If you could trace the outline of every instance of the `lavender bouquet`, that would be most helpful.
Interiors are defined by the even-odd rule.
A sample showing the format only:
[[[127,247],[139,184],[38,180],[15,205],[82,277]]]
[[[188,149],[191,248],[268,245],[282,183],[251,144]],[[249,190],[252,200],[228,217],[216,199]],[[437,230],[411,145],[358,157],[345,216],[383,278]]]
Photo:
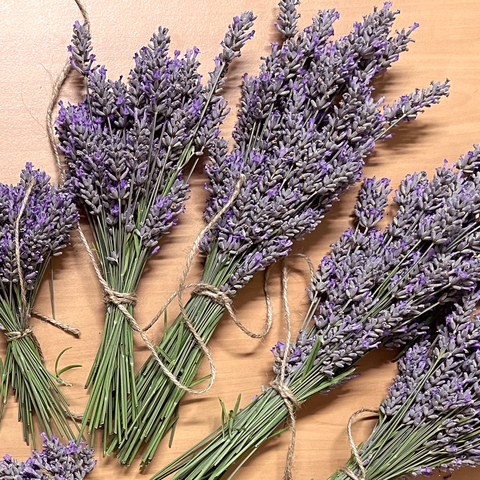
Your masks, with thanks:
[[[43,449],[41,453],[33,451],[33,455],[24,462],[19,462],[6,454],[0,462],[0,479],[10,480],[17,479],[28,480],[26,479],[48,480],[52,479],[65,480],[82,480],[86,475],[92,471],[96,464],[96,460],[93,457],[93,449],[83,442],[77,443],[73,440],[69,440],[68,444],[64,445],[55,437],[50,438],[44,433],[42,433],[43,441]]]
[[[234,131],[235,147],[228,154],[226,140],[216,139],[210,151],[211,164],[207,168],[210,196],[205,215],[208,221],[227,204],[240,177],[244,178],[238,196],[226,213],[202,241],[201,248],[206,257],[201,283],[209,284],[221,292],[215,298],[194,294],[186,306],[186,313],[203,341],[209,340],[225,309],[225,305],[254,275],[288,253],[294,239],[300,239],[316,227],[331,206],[361,175],[364,159],[372,151],[375,141],[385,136],[400,121],[414,119],[420,110],[437,102],[448,90],[448,84],[433,84],[429,89],[404,97],[381,113],[378,102],[371,100],[372,80],[391,65],[407,47],[412,29],[389,36],[397,12],[391,12],[389,3],[365,17],[363,23],[355,25],[351,34],[336,41],[329,40],[338,14],[332,10],[319,12],[312,25],[299,34],[296,30],[297,19],[296,1],[281,1],[278,28],[287,37],[283,46],[273,45],[272,52],[263,62],[259,76],[245,77],[238,123]],[[127,411],[129,427],[123,438],[114,437],[107,452],[115,450],[121,463],[130,464],[144,441],[148,443],[142,459],[142,467],[150,462],[162,438],[176,420],[177,407],[184,393],[163,374],[153,357],[149,358],[137,375],[138,411]],[[178,380],[188,386],[192,385],[203,354],[181,314],[165,334],[157,350]]]
[[[480,420],[477,415],[480,404],[480,315],[471,318],[479,297],[476,293],[471,295],[449,315],[438,329],[438,334],[430,340],[425,340],[411,347],[399,363],[400,371],[379,409],[379,420],[373,431],[358,453],[361,464],[352,456],[346,466],[332,475],[329,480],[347,480],[359,475],[366,480],[383,480],[432,475],[435,469],[445,472],[451,472],[463,466],[475,467],[480,464]]]
[[[397,346],[404,344],[424,333],[427,327],[422,320],[436,307],[454,302],[475,288],[480,278],[480,179],[480,145],[457,162],[457,169],[445,165],[439,168],[432,180],[428,181],[424,173],[407,176],[396,193],[397,214],[383,232],[374,227],[382,218],[389,192],[387,180],[368,179],[363,183],[355,209],[356,226],[345,231],[329,255],[322,260],[309,292],[311,304],[295,342],[287,347],[279,341],[273,349],[275,378],[267,389],[239,413],[237,407],[220,428],[152,478],[159,480],[176,471],[175,479],[218,479],[245,454],[248,459],[265,441],[283,431],[282,424],[288,419],[290,407],[297,406],[316,393],[325,391],[352,376],[358,360],[382,343]]]
[[[90,391],[81,430],[88,425],[93,437],[97,428],[104,426],[104,438],[115,433],[121,435],[128,426],[127,403],[134,414],[137,410],[137,394],[134,375],[133,346],[133,328],[126,314],[133,315],[137,287],[148,258],[157,252],[159,239],[170,232],[184,208],[183,203],[187,198],[189,175],[183,173],[187,165],[192,169],[205,148],[209,148],[219,132],[218,128],[227,113],[226,103],[219,94],[229,65],[253,33],[248,33],[255,19],[250,12],[234,19],[222,44],[224,50],[216,60],[215,68],[206,87],[202,85],[198,71],[197,49],[189,50],[182,59],[177,50],[172,57],[168,56],[170,40],[166,29],[159,28],[148,46],[135,55],[135,67],[130,73],[129,83],[107,80],[105,67],[95,64],[95,57],[91,53],[91,40],[88,28],[76,23],[70,52],[72,67],[83,75],[87,92],[84,101],[76,105],[61,106],[56,129],[68,164],[66,183],[71,186],[78,200],[85,208],[94,238],[94,247],[103,271],[107,309],[102,341],[86,384]]]
[[[12,385],[18,404],[19,418],[23,423],[23,435],[27,445],[31,436],[35,448],[34,415],[38,420],[41,430],[51,436],[54,425],[61,434],[71,438],[75,437],[67,420],[73,417],[68,409],[68,403],[58,385],[65,382],[48,371],[44,363],[40,347],[30,326],[30,315],[42,279],[52,257],[59,254],[69,242],[70,232],[78,222],[78,214],[74,205],[72,193],[67,188],[49,185],[50,177],[27,163],[20,177],[20,183],[16,186],[0,184],[0,327],[8,341],[5,362],[0,364],[0,419],[7,400],[8,389]]]

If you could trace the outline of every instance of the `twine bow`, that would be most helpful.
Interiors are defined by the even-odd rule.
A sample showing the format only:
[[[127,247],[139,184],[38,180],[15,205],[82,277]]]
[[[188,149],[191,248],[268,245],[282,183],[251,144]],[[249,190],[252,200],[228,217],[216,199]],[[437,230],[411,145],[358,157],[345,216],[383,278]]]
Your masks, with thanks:
[[[339,470],[347,475],[353,480],[366,480],[366,471],[362,460],[360,456],[354,441],[353,438],[351,429],[353,421],[360,415],[364,413],[371,413],[378,414],[378,410],[363,408],[352,414],[349,420],[347,427],[347,432],[352,453],[361,472],[361,476],[357,476],[354,472],[347,467],[343,467]]]

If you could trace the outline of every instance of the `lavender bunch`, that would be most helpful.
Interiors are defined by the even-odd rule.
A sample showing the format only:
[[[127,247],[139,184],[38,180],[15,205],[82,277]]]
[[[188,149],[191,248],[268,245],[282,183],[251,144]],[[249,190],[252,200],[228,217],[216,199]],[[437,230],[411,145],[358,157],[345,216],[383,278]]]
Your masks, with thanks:
[[[57,131],[68,166],[66,183],[71,186],[79,201],[85,208],[94,238],[94,246],[109,288],[105,297],[107,311],[102,341],[86,384],[90,391],[81,431],[89,425],[92,436],[99,427],[104,426],[104,440],[110,434],[121,434],[128,427],[127,404],[136,413],[138,404],[134,373],[132,325],[122,309],[133,315],[137,287],[148,258],[159,250],[158,242],[176,224],[188,194],[190,174],[203,151],[211,147],[219,132],[219,127],[228,111],[226,103],[219,94],[231,62],[240,55],[240,50],[253,33],[247,33],[253,23],[253,14],[248,12],[234,18],[222,44],[223,51],[215,60],[215,69],[205,87],[198,72],[198,49],[188,50],[183,58],[177,50],[169,57],[170,38],[167,29],[160,28],[151,39],[151,43],[135,55],[135,66],[130,73],[129,82],[107,80],[105,67],[96,64],[92,54],[90,33],[86,27],[76,23],[70,49],[72,66],[84,77],[86,90],[84,101],[76,105],[61,106],[57,123]],[[188,165],[190,173],[183,173]]]
[[[288,37],[282,47],[274,44],[270,55],[264,59],[259,76],[245,77],[238,121],[233,134],[235,143],[232,153],[228,153],[226,141],[218,137],[210,150],[211,164],[207,166],[210,196],[205,213],[207,222],[229,201],[240,177],[244,178],[239,194],[227,212],[202,240],[201,249],[207,258],[201,282],[212,285],[231,298],[259,271],[288,254],[293,241],[314,230],[332,204],[361,176],[364,159],[373,149],[375,141],[383,137],[400,121],[409,119],[447,94],[448,85],[434,83],[430,88],[402,98],[383,114],[372,97],[372,80],[391,65],[407,47],[413,28],[390,37],[393,22],[398,12],[391,12],[389,3],[365,17],[363,23],[355,25],[351,34],[336,41],[330,40],[338,14],[333,10],[320,11],[310,27],[298,34],[295,29],[297,1],[280,2],[279,29]],[[118,448],[118,458],[123,463],[130,464],[144,440],[148,444],[141,465],[148,464],[162,438],[175,421],[177,406],[184,393],[164,375],[151,357],[137,374],[138,414],[129,411],[130,427],[123,441],[115,438],[108,451]],[[192,385],[203,354],[180,316],[165,335],[157,350],[177,378],[185,385]],[[188,316],[205,343],[209,340],[224,311],[224,306],[213,299],[194,295],[186,307]]]
[[[243,410],[235,409],[224,425],[152,478],[158,480],[176,472],[175,479],[218,479],[245,454],[252,455],[263,442],[283,431],[280,427],[289,418],[289,410],[276,385],[285,384],[296,402],[302,403],[317,392],[324,392],[353,376],[358,360],[382,344],[398,346],[416,339],[427,331],[426,321],[429,313],[457,301],[474,290],[480,279],[480,177],[479,173],[480,145],[459,160],[456,167],[441,166],[432,180],[428,181],[425,174],[408,175],[396,193],[395,200],[399,208],[391,224],[382,231],[375,227],[382,218],[390,191],[387,180],[366,179],[362,187],[355,208],[356,226],[345,231],[328,256],[323,259],[309,290],[310,306],[295,342],[288,346],[279,341],[272,351],[275,357],[274,370],[276,376],[268,388]],[[285,370],[281,366],[286,355]]]
[[[0,462],[0,478],[5,480],[30,479],[48,480],[52,479],[59,480],[82,480],[86,475],[92,471],[96,464],[96,460],[93,457],[93,449],[83,442],[77,443],[73,440],[69,440],[68,444],[64,445],[55,437],[50,438],[44,433],[42,433],[43,443],[43,449],[41,453],[33,450],[33,455],[24,462],[19,462],[7,454]]]
[[[49,185],[50,177],[44,172],[34,170],[32,164],[28,163],[20,176],[19,185],[0,185],[0,327],[8,341],[5,362],[0,364],[0,399],[0,419],[7,400],[9,386],[13,388],[19,409],[19,418],[23,423],[23,435],[27,445],[31,436],[35,447],[34,415],[38,420],[41,429],[51,436],[53,425],[64,436],[75,437],[67,420],[72,417],[68,409],[68,403],[57,384],[66,383],[48,371],[44,365],[40,347],[30,327],[30,314],[42,279],[52,257],[60,254],[69,242],[71,231],[78,222],[78,215],[73,200],[73,194],[66,188]],[[20,252],[20,266],[17,260],[16,246]],[[17,222],[19,243],[15,243]]]
[[[480,407],[480,316],[471,317],[478,299],[478,293],[467,296],[462,303],[455,306],[454,310],[439,327],[436,337],[421,342],[410,348],[399,363],[399,373],[379,409],[379,421],[359,452],[365,472],[362,477],[366,480],[380,480],[433,475],[435,469],[445,472],[451,472],[463,466],[475,467],[480,464],[480,421],[477,414]],[[346,467],[355,474],[359,474],[360,468],[352,457]],[[346,480],[350,477],[339,469],[329,480]]]

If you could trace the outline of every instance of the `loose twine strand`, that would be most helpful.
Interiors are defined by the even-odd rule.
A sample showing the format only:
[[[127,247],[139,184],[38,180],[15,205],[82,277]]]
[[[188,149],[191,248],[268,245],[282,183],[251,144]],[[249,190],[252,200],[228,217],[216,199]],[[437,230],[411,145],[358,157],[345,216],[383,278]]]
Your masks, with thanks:
[[[19,281],[21,294],[22,310],[22,320],[26,323],[27,315],[27,303],[25,282],[21,268],[20,238],[20,222],[28,201],[30,195],[34,185],[34,180],[32,179],[28,184],[25,193],[15,224],[15,253],[17,266],[19,277]]]
[[[361,472],[361,476],[358,476],[347,467],[343,467],[339,470],[349,476],[353,480],[366,480],[366,471],[362,460],[360,456],[353,438],[351,427],[354,420],[360,415],[364,413],[371,413],[378,414],[379,412],[375,410],[363,408],[351,415],[347,427],[347,432],[352,453]]]
[[[63,167],[58,149],[56,147],[56,143],[54,127],[53,114],[54,109],[57,104],[61,90],[72,68],[69,57],[66,62],[60,73],[57,77],[54,84],[50,101],[47,108],[46,121],[47,131],[50,147],[54,154],[61,179],[64,180],[64,172]],[[90,21],[87,9],[82,0],[74,0],[83,17],[86,26],[90,31]]]
[[[225,308],[233,321],[243,332],[253,338],[262,338],[266,336],[271,328],[273,316],[271,299],[268,284],[270,269],[266,269],[264,284],[265,299],[267,306],[267,312],[264,330],[259,334],[252,332],[239,321],[233,309],[231,298],[213,285],[202,283],[195,283],[185,284],[186,278],[190,270],[194,257],[205,234],[209,231],[232,204],[238,195],[244,180],[243,174],[238,181],[234,192],[230,199],[223,207],[210,221],[197,237],[188,256],[178,289],[165,303],[146,327],[142,330],[136,320],[126,309],[124,305],[135,305],[137,300],[135,292],[123,293],[114,291],[105,279],[80,225],[78,225],[79,235],[94,268],[96,275],[104,290],[104,301],[115,305],[130,322],[133,329],[139,333],[143,341],[165,374],[178,388],[193,394],[202,394],[210,390],[215,380],[216,370],[210,353],[205,343],[193,326],[185,309],[182,297],[183,291],[194,286],[192,294],[208,296]],[[185,322],[201,349],[209,361],[211,374],[209,385],[203,390],[194,390],[182,384],[164,364],[159,357],[155,348],[145,333],[155,324],[175,297],[177,297],[180,309]],[[48,136],[62,180],[65,178],[63,166],[56,144],[53,117],[53,111],[58,101],[61,89],[71,70],[71,63],[68,59],[54,84],[52,95],[47,111],[46,119]],[[90,22],[87,10],[82,0],[74,0],[81,12],[87,27],[90,31]]]
[[[42,320],[62,329],[66,332],[76,336],[80,336],[80,331],[36,311],[28,312],[27,307],[27,296],[25,282],[21,266],[20,237],[20,223],[35,182],[32,178],[27,185],[23,199],[16,219],[14,236],[15,240],[15,254],[19,279],[21,302],[21,316],[23,324],[27,327],[19,331],[6,332],[5,335],[8,343],[25,337],[30,336],[36,347],[42,361],[44,362],[44,357],[43,352],[37,339],[28,323],[29,316],[34,315]]]
[[[309,267],[310,277],[311,282],[313,282],[316,277],[316,273],[314,265],[312,261],[309,256],[306,255],[301,253],[296,253],[292,256],[296,256],[301,258],[304,259],[308,266]]]

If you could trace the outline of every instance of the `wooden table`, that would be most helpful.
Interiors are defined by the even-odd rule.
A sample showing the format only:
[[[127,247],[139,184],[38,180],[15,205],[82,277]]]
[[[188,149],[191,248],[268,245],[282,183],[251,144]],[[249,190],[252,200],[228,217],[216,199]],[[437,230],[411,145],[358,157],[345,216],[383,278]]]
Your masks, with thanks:
[[[454,161],[480,140],[480,101],[478,97],[480,81],[480,2],[476,0],[396,0],[394,7],[402,10],[396,28],[408,27],[416,21],[421,23],[409,52],[377,83],[377,93],[390,101],[419,87],[427,87],[431,80],[451,79],[451,96],[423,114],[417,121],[398,130],[394,138],[381,144],[369,159],[364,174],[389,177],[395,187],[406,173],[424,169],[431,174],[444,158]],[[0,91],[0,181],[17,183],[20,169],[28,161],[59,179],[47,139],[44,119],[53,81],[65,63],[73,22],[81,17],[73,0],[3,0],[0,4],[0,27],[2,87]],[[233,109],[224,125],[224,134],[230,138],[243,72],[256,74],[261,56],[268,53],[270,42],[275,38],[276,0],[241,0],[237,2],[225,0],[136,0],[90,0],[86,3],[90,14],[95,54],[107,66],[110,78],[129,75],[133,53],[146,43],[159,24],[170,28],[172,47],[182,51],[195,45],[201,49],[202,74],[208,74],[230,19],[242,11],[252,9],[257,13],[256,34],[233,67],[224,91]],[[172,449],[164,441],[146,475],[138,472],[136,463],[128,469],[120,466],[114,457],[99,460],[90,480],[103,478],[132,479],[146,478],[220,425],[219,396],[230,408],[241,391],[243,407],[271,377],[271,346],[286,335],[279,293],[279,268],[275,267],[271,281],[274,298],[274,328],[264,341],[255,341],[243,335],[226,316],[219,326],[210,345],[219,374],[213,390],[201,397],[185,396],[180,413],[180,419]],[[326,396],[316,396],[299,411],[295,471],[295,479],[324,479],[349,457],[349,448],[345,431],[348,417],[361,407],[377,408],[397,369],[390,361],[393,353],[379,350],[360,363],[361,376]],[[71,246],[55,263],[55,301],[57,318],[82,330],[79,341],[35,319],[33,324],[51,370],[59,350],[72,345],[61,363],[83,363],[83,368],[64,374],[75,385],[65,390],[74,411],[82,412],[88,396],[83,387],[101,337],[104,308],[101,289],[76,233]],[[161,252],[151,259],[140,285],[137,312],[140,323],[145,325],[175,288],[189,248],[202,225],[201,215],[206,194],[202,187],[206,177],[199,168],[192,180],[192,196],[177,228],[161,242]],[[356,193],[353,188],[326,218],[322,226],[295,247],[318,263],[330,245],[349,224]],[[282,475],[289,435],[284,434],[270,442],[245,465],[236,479],[279,479]],[[320,8],[336,8],[341,14],[335,34],[346,33],[351,25],[373,9],[373,0],[304,0],[300,7],[302,28]],[[260,274],[234,299],[238,317],[254,330],[260,331],[265,311]],[[11,394],[0,427],[0,453],[23,459],[29,454],[16,419],[17,406]],[[290,304],[296,329],[307,307],[307,271],[301,258],[290,260]],[[61,99],[77,101],[82,97],[79,81],[72,75],[62,92]],[[36,309],[50,314],[50,298],[46,282],[39,293]],[[353,432],[358,441],[366,437],[373,421],[357,421]],[[464,469],[453,474],[451,480],[480,479],[480,470]],[[147,356],[147,349],[137,337],[136,342],[138,366]],[[196,281],[201,265],[200,258],[189,277]],[[160,326],[151,333],[153,341],[161,338]],[[4,356],[5,342],[1,337],[0,356]],[[168,318],[175,318],[176,308],[172,307]]]

